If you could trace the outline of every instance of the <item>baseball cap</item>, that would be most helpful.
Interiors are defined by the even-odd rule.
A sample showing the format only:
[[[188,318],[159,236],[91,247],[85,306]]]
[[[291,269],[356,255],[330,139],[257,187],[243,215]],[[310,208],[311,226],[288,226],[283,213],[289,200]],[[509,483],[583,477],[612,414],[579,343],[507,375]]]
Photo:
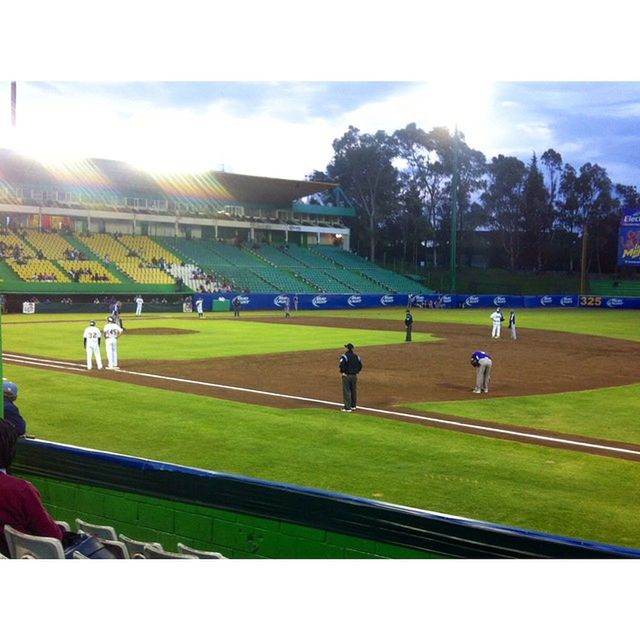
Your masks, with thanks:
[[[345,347],[346,348],[352,350],[354,349],[354,345],[352,343],[348,343],[344,345]]]
[[[11,397],[16,398],[18,394],[18,388],[16,384],[6,379],[3,383],[3,395]]]
[[[93,320],[89,322],[90,326],[94,326],[96,325],[95,320],[94,322]]]
[[[113,322],[114,320],[112,316],[108,316],[110,317],[107,317],[107,321],[109,322]]]

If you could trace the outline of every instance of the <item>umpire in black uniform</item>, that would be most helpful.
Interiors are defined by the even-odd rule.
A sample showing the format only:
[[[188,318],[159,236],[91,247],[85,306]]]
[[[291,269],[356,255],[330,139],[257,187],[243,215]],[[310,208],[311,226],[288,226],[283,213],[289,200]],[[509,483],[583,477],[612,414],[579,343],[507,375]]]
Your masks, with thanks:
[[[412,341],[412,331],[413,317],[411,313],[409,308],[407,308],[404,322],[406,327],[406,341],[408,342]]]
[[[354,345],[349,343],[344,346],[348,350],[340,357],[339,364],[339,369],[342,377],[343,397],[343,406],[342,411],[349,412],[357,409],[357,375],[362,369],[362,362],[360,358],[354,351]]]

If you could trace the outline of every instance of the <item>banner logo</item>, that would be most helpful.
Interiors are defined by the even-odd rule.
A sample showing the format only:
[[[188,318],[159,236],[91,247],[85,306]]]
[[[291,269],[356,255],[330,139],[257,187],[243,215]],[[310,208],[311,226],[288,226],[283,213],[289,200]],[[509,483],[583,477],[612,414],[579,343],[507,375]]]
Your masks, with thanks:
[[[464,306],[471,306],[475,305],[479,303],[479,297],[477,296],[470,296],[466,298],[464,302]],[[447,302],[444,299],[443,297],[443,302]]]
[[[618,298],[612,298],[608,300],[607,299],[606,306],[610,308],[621,307],[625,306],[624,305],[624,301],[622,299]]]
[[[394,296],[390,295],[386,295],[381,297],[380,302],[383,306],[394,303]]]
[[[327,304],[327,300],[326,296],[315,296],[312,300],[312,305],[316,308]]]
[[[569,296],[566,296],[561,298],[560,302],[561,306],[571,306],[575,304],[575,302],[574,298]]]
[[[507,303],[506,297],[502,296],[498,296],[494,298],[493,303],[494,305],[498,306],[502,305],[506,305]]]
[[[356,306],[362,303],[362,297],[358,295],[353,295],[348,298],[347,302],[349,306]]]
[[[545,306],[548,304],[552,304],[553,300],[554,299],[550,296],[543,296],[540,300],[540,304],[544,306]]]
[[[280,296],[275,297],[273,301],[274,305],[277,307],[282,307],[286,304],[287,300],[287,296],[278,295]]]

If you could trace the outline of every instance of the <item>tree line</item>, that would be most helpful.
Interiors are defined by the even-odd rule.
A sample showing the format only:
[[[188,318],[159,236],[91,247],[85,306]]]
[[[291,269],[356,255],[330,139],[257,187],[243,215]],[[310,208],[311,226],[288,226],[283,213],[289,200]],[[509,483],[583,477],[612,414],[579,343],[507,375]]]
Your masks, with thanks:
[[[463,133],[437,126],[427,133],[412,123],[390,135],[381,130],[371,135],[351,125],[343,136],[333,142],[333,158],[324,171],[315,170],[308,179],[339,182],[356,211],[356,217],[346,223],[352,230],[351,249],[373,261],[401,260],[412,270],[424,265],[430,268],[449,267],[454,173],[457,177],[456,200],[457,204],[456,227],[458,265],[534,270],[580,271],[582,236],[587,228],[587,267],[590,272],[611,273],[617,269],[617,235],[621,208],[640,207],[640,196],[635,186],[613,183],[604,167],[594,163],[586,163],[577,169],[564,161],[560,153],[550,148],[538,156],[534,151],[528,163],[512,156],[499,155],[488,161],[483,153],[468,146]]]

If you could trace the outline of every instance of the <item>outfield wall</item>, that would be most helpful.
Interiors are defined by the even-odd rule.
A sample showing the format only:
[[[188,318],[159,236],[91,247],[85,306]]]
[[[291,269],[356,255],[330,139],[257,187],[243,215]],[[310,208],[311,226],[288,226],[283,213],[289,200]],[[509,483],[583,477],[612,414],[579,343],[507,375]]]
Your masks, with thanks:
[[[564,294],[536,296],[450,294],[418,294],[411,296],[404,294],[298,294],[245,294],[227,293],[213,294],[194,294],[194,299],[202,298],[204,311],[211,311],[217,301],[239,299],[243,310],[284,310],[287,297],[292,311],[294,310],[294,298],[298,297],[298,310],[328,310],[406,306],[411,302],[412,306],[442,308],[489,308],[493,307],[514,308],[584,308],[640,309],[640,298],[569,295]]]
[[[73,523],[76,517],[98,524],[111,524],[119,532],[139,540],[161,542],[166,549],[175,549],[178,540],[199,548],[216,550],[231,558],[335,559],[344,558],[408,558],[419,559],[452,558],[482,559],[487,558],[640,558],[639,550],[544,534],[288,484],[276,483],[36,440],[21,440],[12,472],[31,481],[39,488],[44,501],[54,518]]]

